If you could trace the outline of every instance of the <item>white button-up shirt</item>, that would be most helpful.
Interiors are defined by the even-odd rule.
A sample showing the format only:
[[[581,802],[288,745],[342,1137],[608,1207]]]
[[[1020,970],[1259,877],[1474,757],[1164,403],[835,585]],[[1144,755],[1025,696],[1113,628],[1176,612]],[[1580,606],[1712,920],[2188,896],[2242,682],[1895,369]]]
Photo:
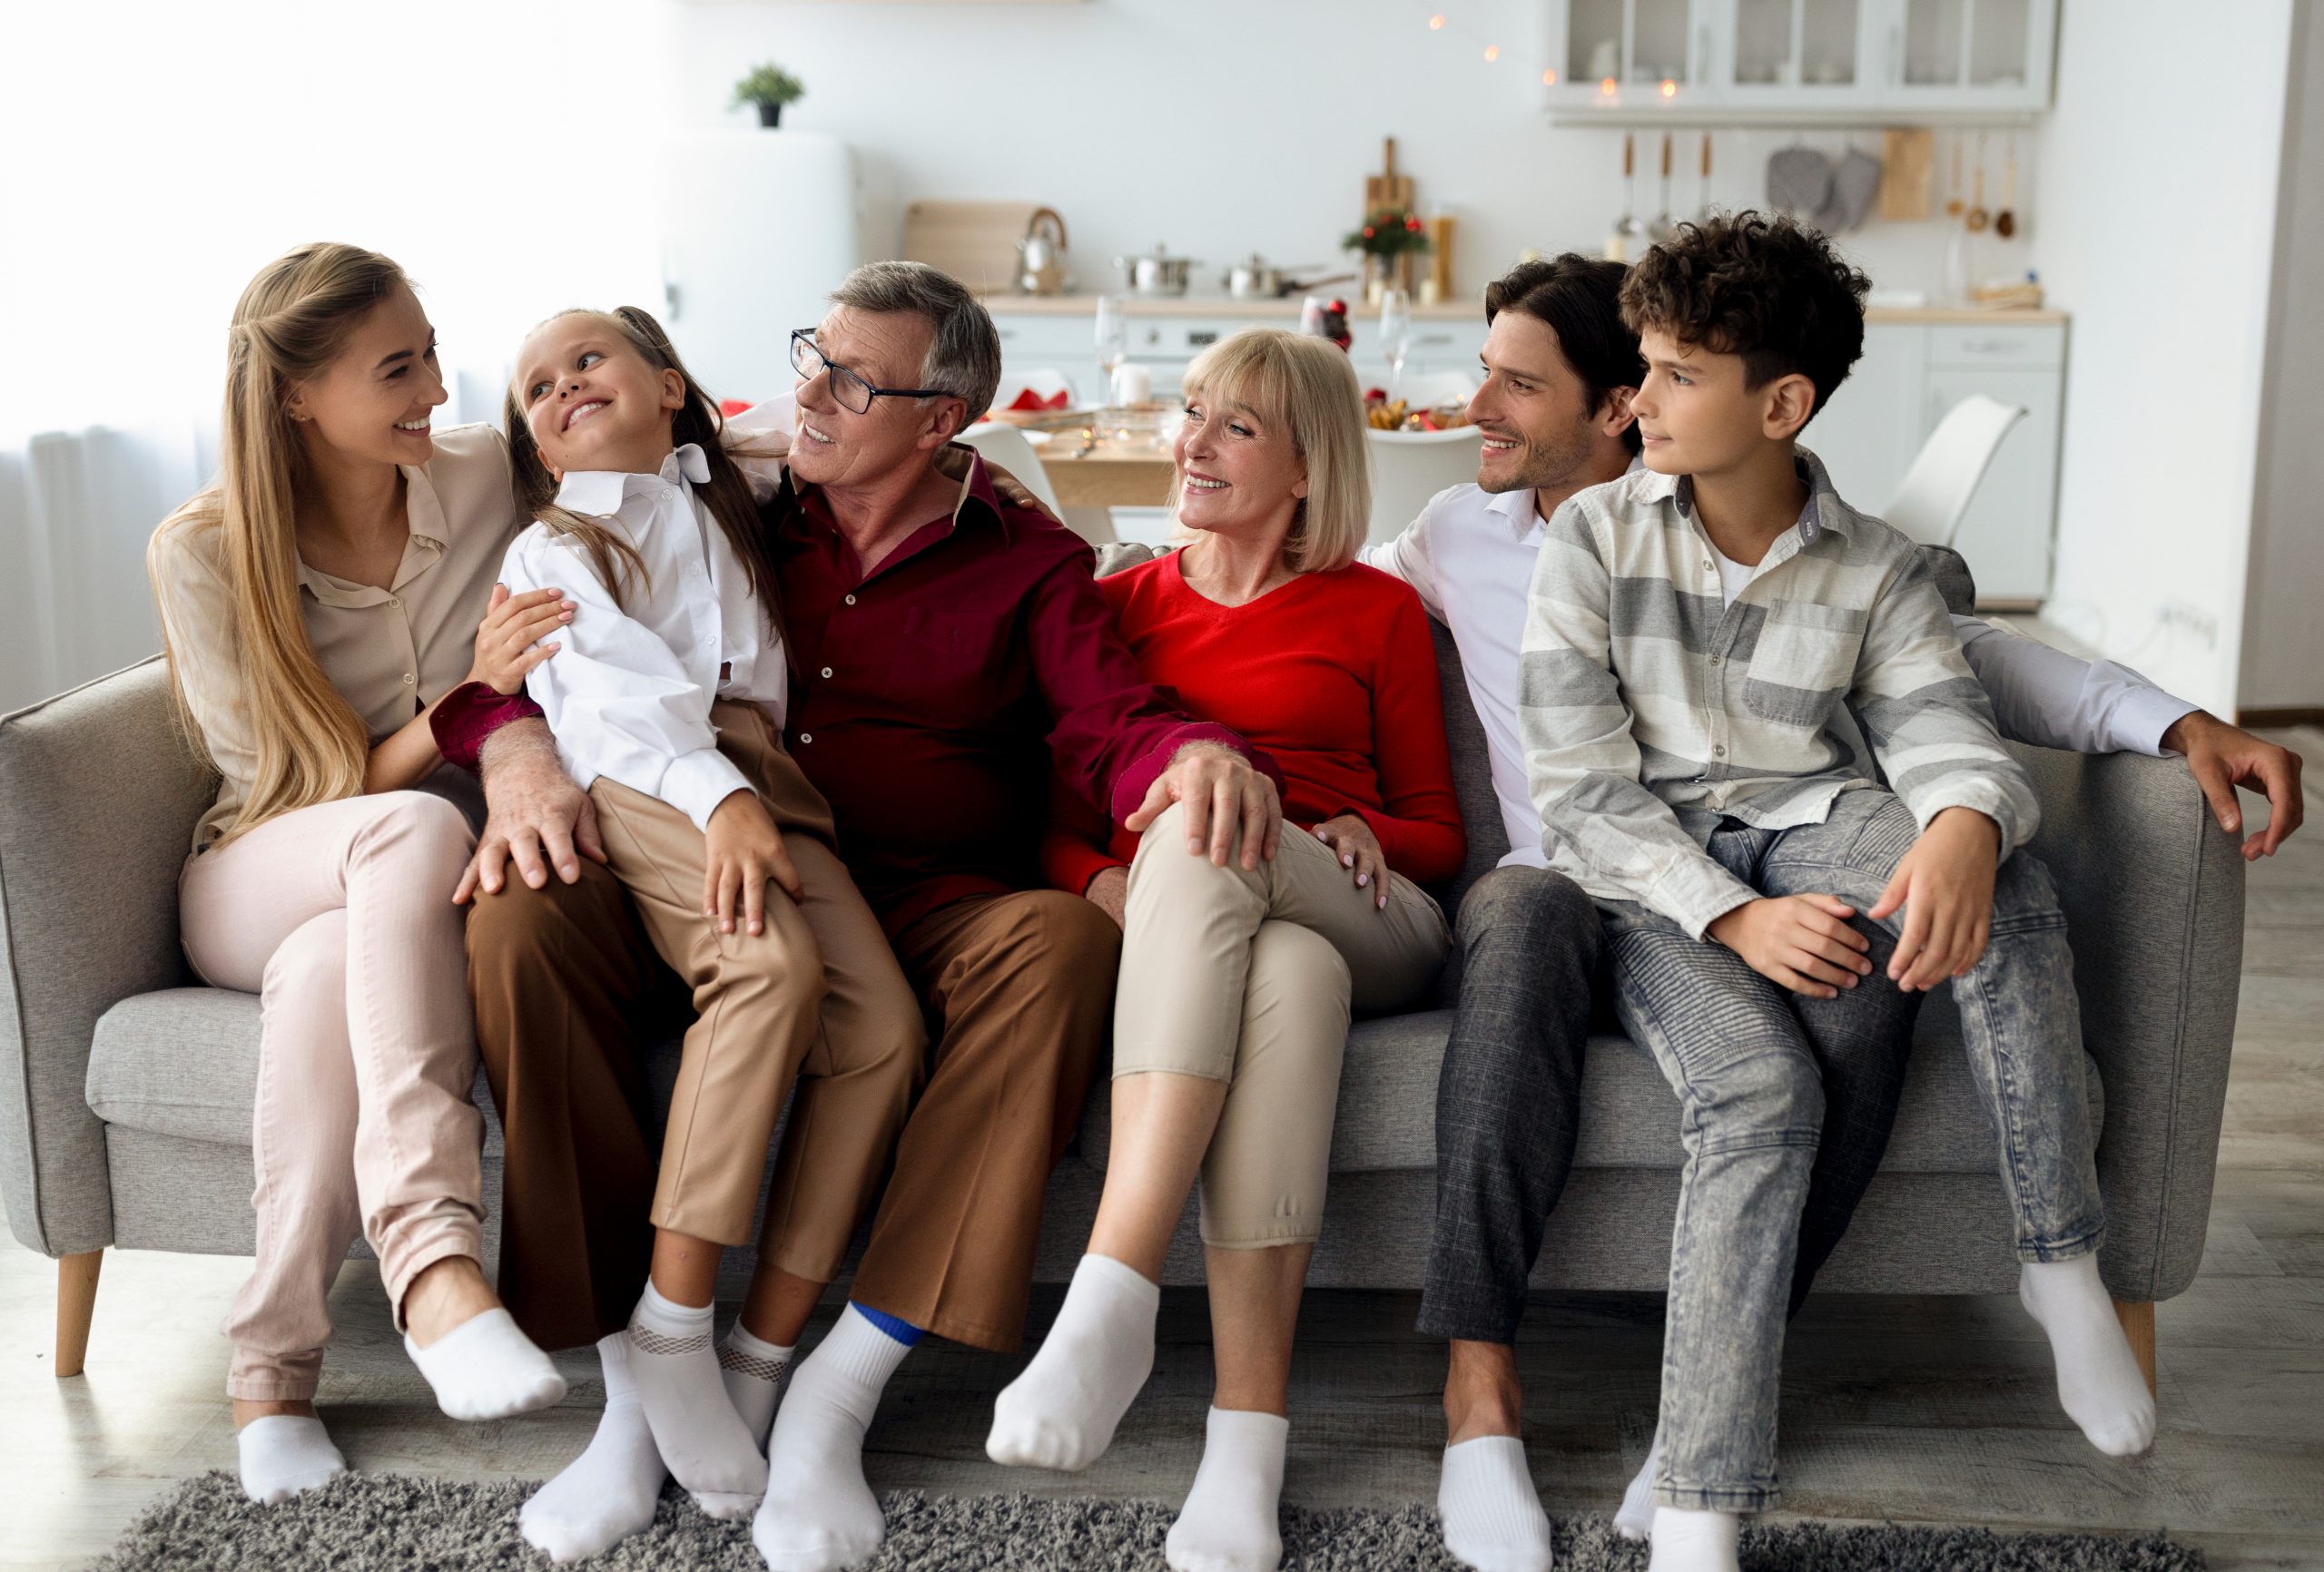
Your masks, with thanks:
[[[647,569],[643,582],[633,573],[618,604],[576,541],[537,521],[513,542],[503,566],[503,581],[513,594],[556,586],[576,604],[573,622],[551,638],[562,647],[528,673],[527,690],[545,712],[565,768],[585,789],[602,776],[667,802],[704,830],[713,811],[728,794],[753,787],[718,747],[709,712],[714,698],[761,702],[782,725],[788,687],[783,646],[768,610],[754,598],[745,566],[694,486],[709,479],[708,463],[699,446],[678,447],[655,475],[571,471],[559,487],[558,506],[600,519],[630,540]],[[757,491],[772,485],[761,464],[745,465]]]
[[[1533,806],[1516,728],[1520,644],[1527,616],[1527,592],[1545,534],[1531,488],[1493,495],[1465,483],[1439,493],[1402,534],[1366,550],[1362,560],[1412,585],[1431,614],[1446,624],[1461,654],[1466,685],[1488,741],[1492,779],[1511,848],[1502,863],[1547,866],[1540,819]],[[1996,624],[1956,614],[1952,620],[1973,671],[1992,699],[2003,735],[2026,743],[2086,752],[2131,752],[2157,755],[2164,731],[2197,707],[2167,693],[2131,669],[2113,663],[2086,663]]]

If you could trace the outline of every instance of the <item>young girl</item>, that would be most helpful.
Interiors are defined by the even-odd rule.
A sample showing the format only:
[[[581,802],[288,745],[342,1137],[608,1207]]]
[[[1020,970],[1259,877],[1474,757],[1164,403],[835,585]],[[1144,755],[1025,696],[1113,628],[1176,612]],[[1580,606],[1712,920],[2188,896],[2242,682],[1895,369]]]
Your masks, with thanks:
[[[698,1018],[686,1034],[651,1216],[656,1231],[649,1282],[626,1332],[603,1341],[608,1411],[589,1452],[527,1506],[526,1536],[557,1557],[589,1553],[650,1521],[663,1464],[714,1511],[745,1512],[766,1481],[763,1447],[783,1364],[872,1194],[914,1092],[925,1039],[919,1009],[879,926],[832,850],[831,811],[782,746],[786,672],[753,486],[771,494],[780,443],[763,441],[741,461],[722,443],[720,418],[649,314],[629,308],[556,315],[522,345],[505,413],[520,498],[538,520],[510,546],[502,577],[513,593],[556,585],[577,604],[556,656],[532,667],[525,685],[546,712],[565,766],[595,801],[609,866],[629,892],[655,948],[690,987]],[[743,1314],[722,1350],[712,1349],[712,1302],[722,1249],[748,1241],[772,1127],[795,1079],[800,1082]]]

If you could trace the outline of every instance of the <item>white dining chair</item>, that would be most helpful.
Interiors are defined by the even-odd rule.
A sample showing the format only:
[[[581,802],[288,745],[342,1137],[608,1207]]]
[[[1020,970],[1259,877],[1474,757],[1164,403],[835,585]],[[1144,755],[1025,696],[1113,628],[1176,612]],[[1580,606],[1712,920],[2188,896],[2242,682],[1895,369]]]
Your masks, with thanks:
[[[1022,430],[1001,422],[986,420],[971,424],[960,433],[958,439],[976,448],[990,463],[1007,470],[1054,513],[1060,512],[1055,491],[1037,450]]]
[[[1472,426],[1435,432],[1368,431],[1373,469],[1373,495],[1367,545],[1391,539],[1410,525],[1431,498],[1449,486],[1476,480],[1482,443],[1481,432]]]
[[[1982,394],[1972,394],[1949,409],[1931,433],[1880,516],[1918,544],[1951,547],[1974,497],[2004,437],[2027,411]]]

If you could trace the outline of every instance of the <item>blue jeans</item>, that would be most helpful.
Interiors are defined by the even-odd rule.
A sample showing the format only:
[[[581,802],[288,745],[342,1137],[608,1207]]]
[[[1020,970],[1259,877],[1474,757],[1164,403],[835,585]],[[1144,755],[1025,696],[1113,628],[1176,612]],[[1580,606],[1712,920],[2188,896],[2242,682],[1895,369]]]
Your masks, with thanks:
[[[1681,1100],[1686,1161],[1674,1235],[1662,1389],[1662,1459],[1655,1488],[1658,1504],[1695,1509],[1761,1510],[1776,1503],[1776,1424],[1785,1302],[1824,1107],[1814,1050],[1796,998],[1720,945],[1691,939],[1670,920],[1633,903],[1606,902],[1605,924],[1622,1024],[1652,1054]],[[1984,957],[1953,987],[1973,1071],[1995,1127],[2021,1261],[2061,1261],[2095,1251],[2103,1234],[2071,958],[2052,880],[2036,860],[2019,852],[1998,870],[1991,938]],[[1779,831],[1728,822],[1712,835],[1708,853],[1765,896],[1826,893],[1868,910],[1919,832],[1911,812],[1889,792],[1866,790],[1843,793],[1824,822]],[[1902,912],[1878,925],[1892,936],[1902,928]]]

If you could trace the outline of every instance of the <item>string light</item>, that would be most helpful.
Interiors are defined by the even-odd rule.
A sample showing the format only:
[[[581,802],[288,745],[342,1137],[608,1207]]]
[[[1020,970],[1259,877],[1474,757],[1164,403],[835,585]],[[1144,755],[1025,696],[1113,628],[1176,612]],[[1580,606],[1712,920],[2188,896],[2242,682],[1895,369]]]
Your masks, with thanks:
[[[1442,12],[1432,15],[1429,19],[1428,25],[1431,30],[1442,30],[1445,24],[1445,18]]]
[[[1488,63],[1496,62],[1500,56],[1500,50],[1497,44],[1488,44],[1483,52],[1483,57]]]
[[[1472,33],[1445,11],[1433,10],[1426,15],[1426,26],[1433,32],[1450,32],[1468,39],[1480,52],[1484,62],[1491,64],[1499,62],[1503,55],[1502,46],[1497,42],[1479,34]],[[1544,85],[1555,85],[1560,79],[1558,71],[1552,68],[1543,71],[1541,77]]]
[[[1659,93],[1665,100],[1674,98],[1677,91],[1677,85],[1674,80],[1665,77],[1659,84]]]
[[[1617,93],[1619,84],[1616,78],[1609,76],[1601,80],[1600,88],[1600,93],[1610,98]]]
[[[1541,79],[1544,85],[1555,85],[1558,80],[1558,72],[1553,68],[1543,71]]]

